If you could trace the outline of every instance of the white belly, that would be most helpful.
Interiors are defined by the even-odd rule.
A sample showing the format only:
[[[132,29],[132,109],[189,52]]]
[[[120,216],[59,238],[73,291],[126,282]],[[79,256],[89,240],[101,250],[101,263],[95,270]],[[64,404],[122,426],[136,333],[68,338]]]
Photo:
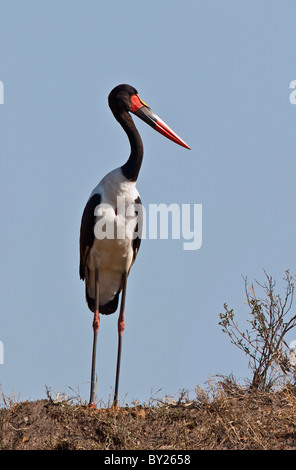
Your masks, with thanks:
[[[95,269],[99,269],[99,298],[101,306],[111,301],[121,287],[122,275],[124,271],[129,272],[133,258],[133,250],[132,245],[134,229],[136,222],[121,215],[116,215],[115,210],[110,207],[107,214],[105,212],[104,220],[106,226],[106,237],[102,238],[105,233],[101,230],[103,226],[102,219],[98,218],[97,234],[101,238],[95,238],[94,243],[90,251],[89,258],[89,268],[91,272],[91,278],[88,284],[88,293],[93,298],[95,297],[94,284]]]

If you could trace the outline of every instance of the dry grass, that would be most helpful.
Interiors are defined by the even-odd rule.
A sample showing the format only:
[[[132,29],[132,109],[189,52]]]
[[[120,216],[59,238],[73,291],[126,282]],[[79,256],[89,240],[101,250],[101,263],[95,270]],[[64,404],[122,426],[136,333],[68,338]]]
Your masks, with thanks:
[[[181,392],[177,400],[151,400],[148,405],[135,404],[130,407],[123,407],[118,410],[107,409],[91,409],[77,400],[76,404],[59,395],[53,399],[48,393],[48,400],[17,403],[2,396],[3,406],[0,410],[0,449],[26,449],[69,450],[89,449],[124,450],[192,450],[234,450],[243,449],[247,450],[296,449],[296,390],[292,387],[285,387],[276,392],[249,392],[231,382],[224,381],[210,384],[207,388],[197,387],[195,399],[190,400],[185,392]]]

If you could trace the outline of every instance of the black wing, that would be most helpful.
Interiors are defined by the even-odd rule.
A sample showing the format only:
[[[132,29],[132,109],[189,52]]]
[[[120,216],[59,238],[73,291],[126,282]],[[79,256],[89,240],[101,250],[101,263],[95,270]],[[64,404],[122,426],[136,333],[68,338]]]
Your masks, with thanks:
[[[137,232],[138,236],[134,239],[132,244],[133,250],[133,257],[131,266],[133,265],[136,259],[137,254],[139,250],[141,242],[142,231],[143,223],[143,216],[142,203],[139,195],[138,197],[135,201],[135,204],[137,204],[136,211],[138,212],[137,216],[138,218],[138,222],[135,227],[135,232]]]
[[[83,281],[85,278],[85,271],[87,258],[90,250],[93,244],[95,236],[94,234],[95,218],[95,209],[101,202],[101,195],[95,193],[88,201],[85,207],[82,217],[80,231],[80,264],[79,271],[80,277]]]

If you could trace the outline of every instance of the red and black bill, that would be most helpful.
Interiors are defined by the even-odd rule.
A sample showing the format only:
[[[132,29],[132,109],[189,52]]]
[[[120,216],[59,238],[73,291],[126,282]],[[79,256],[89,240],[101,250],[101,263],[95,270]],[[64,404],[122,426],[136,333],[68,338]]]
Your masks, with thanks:
[[[131,111],[133,113],[153,128],[160,133],[169,139],[182,146],[190,150],[190,148],[165,122],[154,113],[148,105],[141,100],[137,94],[136,94],[131,97],[132,108]]]

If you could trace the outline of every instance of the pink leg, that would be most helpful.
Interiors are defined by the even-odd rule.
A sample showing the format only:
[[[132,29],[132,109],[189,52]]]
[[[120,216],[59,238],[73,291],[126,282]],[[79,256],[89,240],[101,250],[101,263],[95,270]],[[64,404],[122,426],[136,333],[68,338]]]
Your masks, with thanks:
[[[124,310],[120,311],[120,312],[118,320],[118,334],[122,336],[123,333],[125,328],[125,319]]]
[[[100,324],[99,313],[99,274],[96,268],[95,277],[95,310],[93,322],[92,326],[93,328],[93,344],[92,359],[91,378],[91,382],[90,399],[89,404],[91,407],[95,407],[96,384],[95,375],[96,350],[97,344],[97,335],[99,328]]]
[[[116,372],[115,391],[114,395],[113,406],[117,406],[118,398],[119,379],[120,371],[121,354],[122,344],[122,340],[123,332],[125,328],[125,322],[124,313],[125,305],[126,291],[127,277],[127,273],[123,273],[123,283],[122,294],[121,299],[120,312],[118,320],[118,344],[117,365]]]
[[[97,309],[94,315],[93,322],[93,324],[92,325],[94,333],[97,333],[99,329],[100,323],[99,315],[99,311]]]

